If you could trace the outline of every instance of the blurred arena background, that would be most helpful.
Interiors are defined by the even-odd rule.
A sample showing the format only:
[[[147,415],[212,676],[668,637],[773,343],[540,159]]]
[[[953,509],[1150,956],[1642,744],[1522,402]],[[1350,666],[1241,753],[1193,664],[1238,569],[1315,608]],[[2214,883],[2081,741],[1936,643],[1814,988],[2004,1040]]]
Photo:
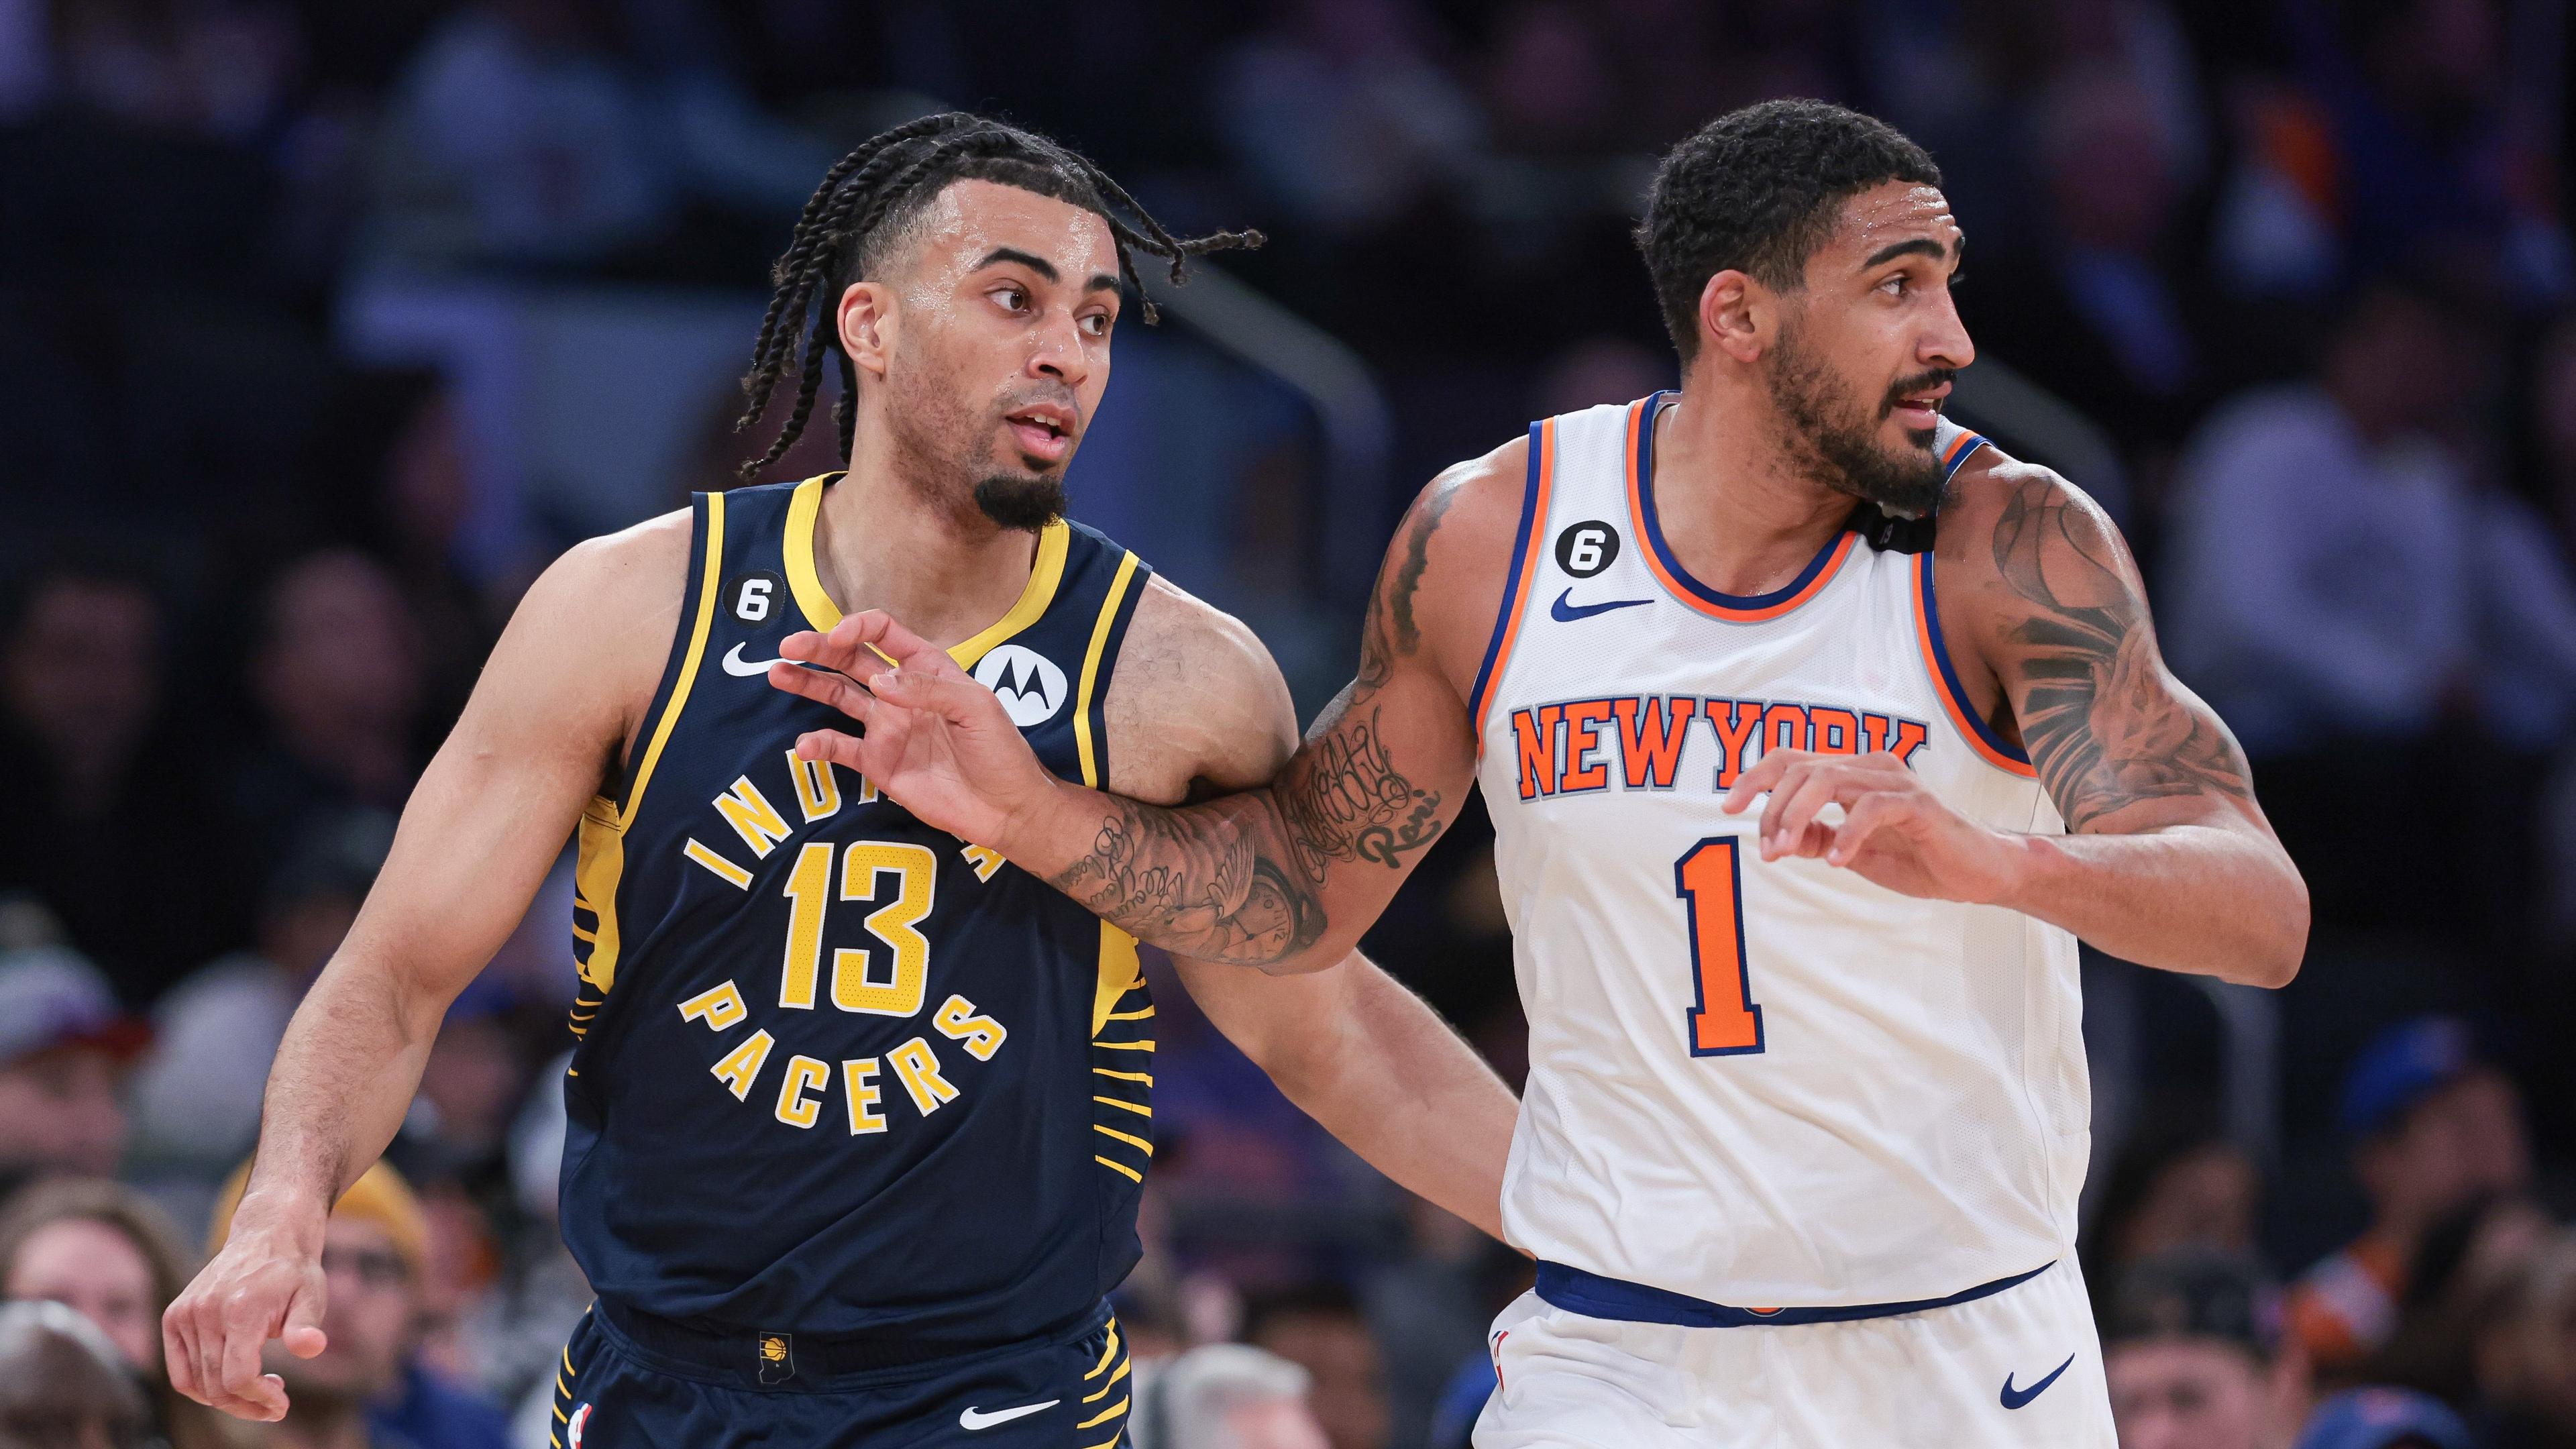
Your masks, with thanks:
[[[1116,386],[1072,474],[1075,511],[1259,630],[1310,714],[1348,676],[1361,597],[1401,505],[1432,472],[1552,413],[1668,386],[1674,364],[1627,233],[1656,153],[1724,109],[1773,95],[1821,95],[1881,114],[1933,150],[1973,247],[1961,304],[1980,351],[1953,410],[2099,496],[2141,552],[2175,668],[2237,726],[2318,910],[2304,973],[2277,995],[2087,960],[2096,1124],[2085,1250],[2119,1381],[2122,1343],[2209,1350],[2268,1398],[2178,1439],[2174,1403],[2123,1403],[2123,1443],[2319,1447],[2576,1445],[2576,570],[2576,258],[2567,231],[2569,14],[2561,0],[1345,0],[864,3],[811,0],[0,0],[0,1189],[0,1288],[88,1312],[158,1385],[158,1310],[199,1255],[222,1182],[250,1152],[269,1053],[369,884],[405,795],[523,586],[562,548],[726,486],[745,448],[729,427],[773,256],[816,176],[856,139],[935,108],[989,109],[1088,150],[1179,231],[1256,225],[1272,242],[1162,291],[1165,325],[1121,333]],[[1457,1447],[1489,1384],[1481,1333],[1526,1264],[1382,1181],[1298,1113],[1167,989],[1147,1258],[1119,1302],[1141,1361],[1235,1340],[1300,1364],[1220,1352],[1168,1373],[1163,1445],[1271,1445],[1209,1406],[1302,1395],[1330,1449]],[[588,1296],[552,1224],[568,962],[569,866],[448,1020],[393,1163],[387,1329],[355,1394],[384,1446],[545,1448],[556,1353]],[[1366,944],[1513,1076],[1524,1035],[1481,817],[1474,806]],[[224,1426],[164,1403],[172,1444],[305,1444],[293,1426]],[[769,477],[826,471],[828,444],[799,446]]]

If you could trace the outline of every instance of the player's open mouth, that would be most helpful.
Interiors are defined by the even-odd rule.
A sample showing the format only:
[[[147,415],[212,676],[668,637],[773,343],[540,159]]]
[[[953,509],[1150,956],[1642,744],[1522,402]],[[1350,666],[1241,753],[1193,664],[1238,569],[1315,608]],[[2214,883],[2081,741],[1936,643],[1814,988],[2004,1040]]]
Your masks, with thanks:
[[[1005,420],[1012,428],[1020,451],[1029,457],[1046,462],[1059,462],[1069,456],[1075,419],[1071,410],[1049,405],[1036,405],[1017,410],[1007,415]]]
[[[1950,393],[1952,384],[1946,380],[1939,384],[1898,395],[1892,406],[1892,415],[1907,429],[1924,430],[1934,427],[1940,414],[1942,402]]]

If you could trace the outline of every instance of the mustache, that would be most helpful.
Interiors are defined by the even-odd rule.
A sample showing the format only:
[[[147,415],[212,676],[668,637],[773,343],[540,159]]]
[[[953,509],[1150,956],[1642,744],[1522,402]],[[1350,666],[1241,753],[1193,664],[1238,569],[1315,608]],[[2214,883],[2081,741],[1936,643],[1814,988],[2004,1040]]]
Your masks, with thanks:
[[[1892,414],[1893,410],[1906,395],[1951,382],[1958,372],[1953,368],[1934,368],[1913,376],[1901,379],[1892,385],[1882,401],[1880,415],[1883,420]]]

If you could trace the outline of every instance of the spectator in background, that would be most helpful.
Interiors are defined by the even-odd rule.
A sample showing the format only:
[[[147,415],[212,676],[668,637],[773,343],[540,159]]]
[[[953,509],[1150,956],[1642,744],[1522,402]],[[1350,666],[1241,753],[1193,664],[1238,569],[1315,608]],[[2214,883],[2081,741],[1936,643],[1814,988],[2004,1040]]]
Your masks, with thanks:
[[[2048,83],[2037,102],[2035,126],[2042,211],[2027,259],[2009,261],[1964,298],[1980,353],[2001,360],[2085,414],[2133,456],[2175,447],[2206,372],[2193,289],[2178,285],[2169,255],[2179,190],[2151,96],[2122,66],[2100,63],[2063,72]]]
[[[144,1395],[104,1335],[85,1318],[65,1305],[49,1301],[0,1305],[0,1449],[56,1449],[69,1444],[84,1449],[142,1449],[149,1420]]]
[[[224,1449],[227,1439],[216,1412],[176,1392],[163,1369],[160,1317],[193,1271],[164,1217],[134,1191],[102,1179],[63,1179],[34,1186],[13,1197],[0,1217],[0,1293],[13,1300],[50,1300],[71,1306],[105,1333],[147,1387],[155,1429],[170,1449]]]
[[[415,1361],[422,1277],[427,1270],[428,1229],[419,1203],[399,1173],[380,1162],[367,1170],[339,1201],[328,1220],[321,1262],[327,1281],[327,1343],[320,1355],[298,1359],[277,1339],[268,1343],[263,1366],[283,1381],[291,1407],[260,1442],[281,1449],[490,1449],[507,1441],[507,1424],[500,1411],[438,1381]],[[228,1183],[209,1229],[210,1246],[223,1244],[249,1173],[246,1163]]]
[[[2353,849],[2376,824],[2377,803],[2398,789],[2453,780],[2469,795],[2493,784],[2493,741],[2528,748],[2576,703],[2576,591],[2530,514],[2476,488],[2451,437],[2493,362],[2481,327],[2423,286],[2386,281],[2368,288],[2334,330],[2317,380],[2252,393],[2221,409],[2192,441],[2180,470],[2163,583],[2175,670],[2225,714],[2263,777],[2267,810],[2308,875],[2319,919],[2349,926],[2454,924],[2443,904],[2483,900],[2477,885],[2486,872],[2520,867],[2476,826],[2478,810],[2455,811],[2426,853]]]
[[[1302,1368],[1311,1380],[1311,1403],[1331,1449],[1388,1449],[1391,1431],[1384,1356],[1353,1294],[1336,1283],[1318,1282],[1264,1299],[1249,1309],[1243,1339]]]
[[[1308,1373],[1273,1353],[1239,1344],[1211,1344],[1189,1351],[1163,1366],[1138,1373],[1138,1410],[1130,1420],[1134,1449],[1334,1449],[1307,1404]]]
[[[2282,1335],[2276,1294],[2263,1272],[2248,1259],[2188,1249],[2131,1264],[2112,1287],[2102,1327],[2105,1371],[2121,1449],[2286,1449],[2307,1407],[2309,1377],[2298,1347]]]
[[[138,1071],[133,1101],[137,1155],[155,1165],[195,1173],[208,1183],[249,1151],[256,1139],[268,1070],[288,1023],[310,983],[342,941],[391,844],[390,824],[374,813],[346,816],[307,838],[271,881],[262,901],[255,946],[209,963],[172,990],[155,1010],[156,1040]]]
[[[115,1173],[125,1149],[130,1125],[119,1095],[126,1070],[149,1036],[140,1023],[122,1015],[103,977],[78,956],[62,948],[42,947],[0,953],[0,1194],[28,1180],[65,1174],[102,1177]]]
[[[2492,1194],[2516,1193],[2526,1186],[2531,1165],[2518,1093],[2507,1077],[2479,1056],[2464,1022],[2428,1016],[2386,1030],[2365,1048],[2346,1076],[2339,1114],[2341,1129],[2353,1145],[2353,1170],[2371,1207],[2371,1224],[2360,1237],[2303,1274],[2289,1296],[2289,1324],[2323,1381],[2350,1373],[2392,1338],[2409,1289],[2408,1274],[2426,1235],[2440,1220]]]
[[[2370,1382],[2411,1388],[2455,1404],[2467,1404],[2475,1394],[2475,1349],[2480,1326],[2494,1318],[2541,1255],[2558,1237],[2557,1225],[2534,1203],[2520,1196],[2488,1196],[2435,1222],[2423,1235],[2408,1268],[2398,1322],[2389,1339],[2368,1361],[2361,1376]]]
[[[2104,1290],[2113,1285],[2127,1265],[2145,1258],[2193,1248],[2233,1255],[2253,1255],[2262,1186],[2258,1170],[2244,1150],[2214,1131],[2194,1124],[2142,1129],[2127,1142],[2105,1176],[2098,1216],[2085,1238],[2088,1280]]]
[[[19,595],[0,643],[0,888],[23,885],[52,907],[75,944],[102,965],[125,1000],[139,1006],[224,942],[233,928],[225,903],[231,880],[217,815],[204,791],[202,761],[191,744],[158,736],[163,698],[163,619],[151,590],[131,575],[85,568],[58,568],[38,574]],[[153,837],[192,842],[187,869],[151,868],[146,886],[136,844],[147,831]],[[148,892],[149,909],[138,909],[138,893]]]
[[[1248,38],[1216,63],[1212,94],[1220,128],[1245,170],[1304,223],[1332,236],[1354,236],[1388,224],[1416,206],[1426,193],[1457,182],[1482,153],[1484,120],[1471,95],[1438,63],[1438,28],[1418,0],[1295,0],[1272,27]]]
[[[2366,1388],[2341,1394],[2321,1405],[2299,1438],[2296,1449],[2481,1449],[2460,1417],[2442,1402],[2420,1393],[2400,1389]]]
[[[2515,109],[2527,99],[2506,61],[2506,15],[2496,0],[2366,0],[2362,3],[2290,6],[2292,26],[2303,27],[2311,83],[2333,121],[2340,155],[2345,245],[2352,264],[2362,269],[2436,254],[2498,289],[2533,301],[2565,296],[2570,279],[2567,236],[2548,206],[2546,141]]]
[[[458,7],[419,50],[388,104],[373,245],[383,256],[415,264],[590,264],[669,241],[693,204],[740,216],[747,250],[719,242],[711,270],[719,277],[759,266],[761,223],[791,219],[829,159],[813,142],[766,118],[715,60],[723,51],[702,10],[688,3],[650,6],[617,0],[489,0]]]
[[[2563,1449],[2576,1444],[2576,1235],[2557,1234],[2530,1267],[2513,1282],[2503,1304],[2476,1329],[2477,1400],[2474,1413],[2482,1449]]]
[[[2471,396],[2482,360],[2461,317],[2426,292],[2391,282],[2375,285],[2355,301],[2329,340],[2316,380],[2248,394],[2220,410],[2193,439],[2181,469],[2165,598],[2176,670],[2226,716],[2258,768],[2293,752],[2400,747],[2425,739],[2444,705],[2457,700],[2471,657],[2474,580],[2464,462],[2441,437]]]
[[[288,568],[268,590],[258,645],[251,662],[252,691],[268,726],[269,739],[234,781],[234,798],[256,865],[267,872],[284,863],[299,842],[351,810],[398,811],[422,763],[416,734],[423,681],[416,628],[397,587],[383,566],[353,550],[334,550],[311,554]]]

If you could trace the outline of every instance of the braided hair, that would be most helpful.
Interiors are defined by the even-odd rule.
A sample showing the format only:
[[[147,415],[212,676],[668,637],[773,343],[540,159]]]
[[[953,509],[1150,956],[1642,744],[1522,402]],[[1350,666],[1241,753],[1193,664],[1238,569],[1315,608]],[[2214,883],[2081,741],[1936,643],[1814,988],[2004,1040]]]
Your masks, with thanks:
[[[990,180],[1064,201],[1099,215],[1111,231],[1122,280],[1137,288],[1146,324],[1159,318],[1132,259],[1137,251],[1167,260],[1169,281],[1183,283],[1189,258],[1209,252],[1262,245],[1260,231],[1226,231],[1188,239],[1176,237],[1089,159],[1048,138],[971,113],[947,112],[912,121],[864,142],[832,167],[806,205],[772,274],[775,286],[743,385],[748,401],[735,430],[748,429],[763,415],[780,383],[791,373],[799,377],[795,407],[766,452],[739,470],[747,478],[784,455],[802,433],[817,397],[826,348],[837,356],[842,389],[834,410],[843,459],[851,456],[855,425],[856,368],[838,340],[838,298],[882,261],[885,244],[924,212],[949,183],[969,179]]]

